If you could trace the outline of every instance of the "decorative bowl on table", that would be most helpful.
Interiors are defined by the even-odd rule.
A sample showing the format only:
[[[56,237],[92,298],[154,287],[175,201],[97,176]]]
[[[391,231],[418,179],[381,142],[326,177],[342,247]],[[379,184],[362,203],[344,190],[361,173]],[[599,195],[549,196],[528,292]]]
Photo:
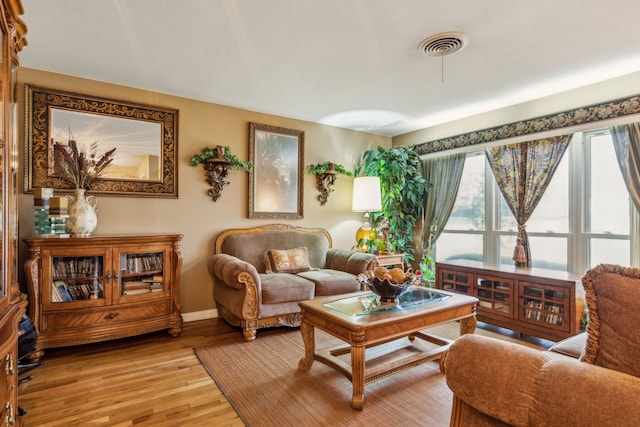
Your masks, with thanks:
[[[398,298],[410,290],[414,284],[413,282],[407,282],[399,284],[393,283],[389,280],[376,277],[368,281],[368,286],[374,293],[380,297],[381,302],[398,302]]]
[[[411,289],[417,283],[419,283],[420,278],[412,273],[404,273],[401,269],[397,269],[392,276],[378,269],[373,272],[367,272],[360,275],[359,278],[372,292],[379,296],[382,303],[388,303],[390,302],[397,303],[399,298]]]

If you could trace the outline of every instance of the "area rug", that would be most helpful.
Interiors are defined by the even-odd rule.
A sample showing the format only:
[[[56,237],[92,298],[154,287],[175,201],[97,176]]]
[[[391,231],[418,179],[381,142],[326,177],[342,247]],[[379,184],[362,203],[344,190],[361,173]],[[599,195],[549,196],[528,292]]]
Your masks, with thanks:
[[[256,340],[252,342],[245,342],[240,334],[235,338],[195,349],[198,358],[234,407],[247,426],[255,427],[280,426],[445,426],[449,424],[452,394],[446,385],[444,375],[440,374],[438,361],[426,363],[365,386],[364,408],[358,411],[351,408],[351,382],[342,374],[320,362],[315,361],[308,372],[298,371],[298,363],[304,354],[304,346],[299,329],[280,328],[272,330],[260,331]],[[389,360],[381,353],[389,349],[376,348],[367,350],[367,364],[384,363]],[[327,347],[340,342],[333,337],[316,329],[316,348]],[[438,335],[450,338],[457,336],[457,329],[446,325],[435,330]],[[397,349],[394,356],[413,350],[407,341],[396,342]],[[476,330],[483,335],[498,335],[488,331]]]

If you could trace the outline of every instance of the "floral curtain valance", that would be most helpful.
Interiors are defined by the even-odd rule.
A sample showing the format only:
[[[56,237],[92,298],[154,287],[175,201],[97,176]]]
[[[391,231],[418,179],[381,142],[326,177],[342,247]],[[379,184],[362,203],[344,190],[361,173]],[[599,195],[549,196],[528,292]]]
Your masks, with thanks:
[[[518,236],[513,258],[517,266],[531,267],[531,256],[526,228],[526,224],[545,191],[571,139],[571,135],[561,136],[490,148],[486,150],[486,155],[498,185],[504,197],[518,224]]]
[[[543,116],[511,123],[494,127],[470,132],[454,136],[417,144],[414,148],[418,154],[422,155],[498,141],[519,137],[538,134],[542,132],[557,131],[571,127],[575,127],[596,122],[640,114],[640,94],[627,97],[577,108]]]

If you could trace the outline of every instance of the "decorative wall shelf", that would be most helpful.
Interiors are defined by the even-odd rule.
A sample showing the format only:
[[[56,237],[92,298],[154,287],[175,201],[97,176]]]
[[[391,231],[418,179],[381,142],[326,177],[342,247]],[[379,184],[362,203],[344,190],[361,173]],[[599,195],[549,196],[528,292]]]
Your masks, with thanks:
[[[224,186],[230,183],[224,179],[228,176],[228,169],[231,163],[223,159],[207,159],[203,163],[208,184],[212,187],[206,192],[212,199],[215,203],[220,197]]]
[[[307,165],[307,170],[310,174],[314,175],[316,180],[316,187],[320,193],[317,197],[321,204],[321,205],[325,205],[328,199],[330,193],[333,189],[338,174],[342,174],[346,176],[353,176],[353,174],[345,169],[342,165],[327,161],[327,162],[320,164]]]
[[[252,167],[252,162],[248,161],[243,161],[231,153],[230,148],[219,145],[214,147],[204,147],[201,153],[192,156],[189,163],[194,167],[201,163],[203,164],[208,183],[211,187],[207,193],[215,203],[220,197],[224,186],[230,183],[225,180],[231,167],[237,170],[240,169],[250,172]]]
[[[321,205],[325,205],[328,199],[330,192],[333,191],[333,187],[337,178],[337,174],[335,170],[329,170],[325,172],[315,175],[316,181],[316,187],[320,193],[317,197]]]

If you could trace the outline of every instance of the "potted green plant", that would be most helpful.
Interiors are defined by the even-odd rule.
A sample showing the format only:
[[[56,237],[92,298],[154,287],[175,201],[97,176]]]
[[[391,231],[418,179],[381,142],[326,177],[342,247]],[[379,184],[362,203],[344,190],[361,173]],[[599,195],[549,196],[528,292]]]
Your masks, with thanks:
[[[424,196],[431,185],[422,176],[420,169],[420,159],[413,146],[399,146],[386,149],[380,146],[376,149],[366,151],[363,155],[361,163],[356,167],[355,176],[379,176],[382,195],[382,211],[371,213],[374,223],[383,217],[389,219],[389,242],[397,253],[404,253],[407,262],[413,261],[414,257],[413,239],[414,229],[423,213]]]
[[[328,161],[323,163],[307,165],[307,172],[315,176],[316,180],[316,187],[320,193],[317,198],[323,206],[327,202],[329,194],[333,189],[338,173],[347,176],[353,176],[353,174],[345,169],[343,165]]]
[[[435,223],[431,229],[427,240],[427,244],[423,249],[422,259],[420,261],[418,265],[418,269],[416,272],[420,271],[421,283],[427,287],[434,287],[436,278],[436,260],[435,260],[433,244],[436,233],[437,226]]]
[[[200,154],[193,155],[190,160],[190,165],[194,167],[202,163],[204,167],[208,182],[211,187],[207,192],[214,202],[218,200],[225,185],[230,183],[224,179],[228,176],[228,167],[232,166],[235,170],[242,169],[250,173],[252,166],[252,162],[240,160],[239,158],[231,153],[230,147],[224,147],[219,145],[214,147],[204,147]]]

